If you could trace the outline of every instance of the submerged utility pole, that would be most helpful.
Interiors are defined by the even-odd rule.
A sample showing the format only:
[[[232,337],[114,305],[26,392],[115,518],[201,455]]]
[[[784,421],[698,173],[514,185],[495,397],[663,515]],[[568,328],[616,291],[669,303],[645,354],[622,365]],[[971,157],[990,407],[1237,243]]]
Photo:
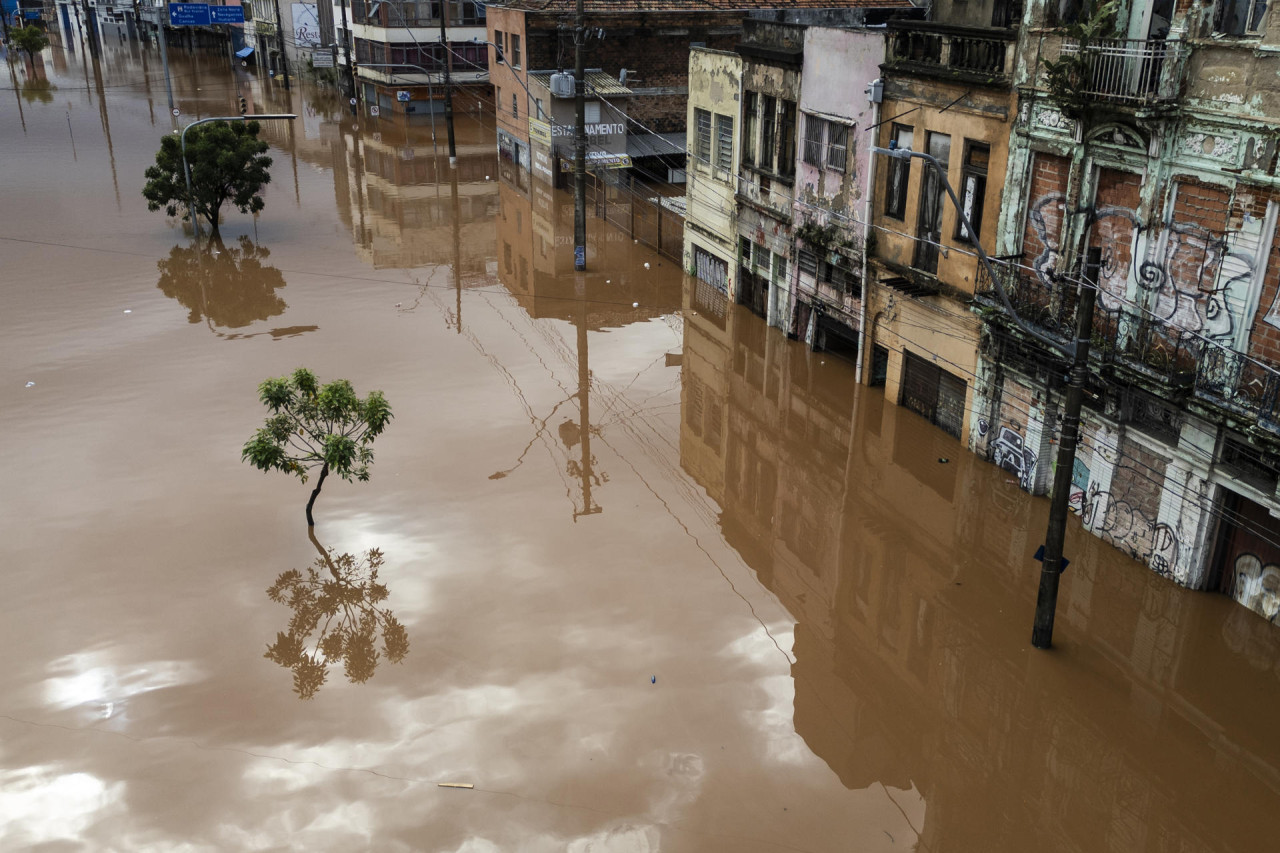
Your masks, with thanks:
[[[283,33],[283,22],[280,11],[279,0],[274,0],[274,8],[276,16],[277,41],[280,49],[281,66],[284,82],[284,87],[286,91],[290,91],[289,72],[288,63],[285,43]]]
[[[166,25],[169,21],[169,11],[167,6],[159,9],[158,28],[158,39],[163,68],[169,110],[172,118],[176,118],[171,79],[167,51]]]
[[[585,39],[584,0],[577,0],[574,35],[575,51],[575,65],[574,82],[575,86],[574,189],[574,271],[586,271],[585,160],[585,98],[584,43]]]
[[[1048,524],[1033,627],[1032,645],[1040,650],[1051,647],[1063,553],[1066,523],[1069,510],[1069,498],[1080,429],[1080,419],[1088,371],[1088,358],[1092,332],[1101,249],[1090,248],[1084,282],[1081,286],[1076,315],[1076,340],[1065,401],[1059,449],[1054,475]]]
[[[450,69],[452,53],[447,34],[448,8],[450,3],[441,3],[440,31],[443,54],[444,84],[445,94],[445,114],[450,168],[456,168],[457,160],[454,126],[451,79]]]
[[[346,68],[349,90],[347,94],[349,98],[356,96],[356,87],[354,75],[354,67],[352,63],[350,51],[350,38],[348,29],[347,0],[339,0],[343,37],[343,52]]]

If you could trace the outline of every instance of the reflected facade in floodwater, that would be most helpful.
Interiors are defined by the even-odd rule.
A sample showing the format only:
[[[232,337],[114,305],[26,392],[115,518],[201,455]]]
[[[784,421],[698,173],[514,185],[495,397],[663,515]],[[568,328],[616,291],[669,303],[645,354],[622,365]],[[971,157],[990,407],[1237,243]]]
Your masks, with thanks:
[[[310,699],[326,683],[329,668],[341,663],[345,677],[352,683],[364,683],[373,676],[381,658],[399,664],[409,652],[408,633],[389,608],[380,605],[390,597],[387,586],[379,581],[379,570],[386,562],[381,550],[374,548],[360,554],[338,553],[322,546],[311,536],[321,554],[304,572],[293,568],[280,574],[266,592],[271,601],[288,606],[293,611],[286,630],[280,633],[263,656],[293,673],[293,689],[301,699]]]
[[[242,235],[230,247],[220,241],[211,249],[202,249],[194,245],[174,245],[168,257],[156,262],[161,275],[156,285],[164,295],[175,300],[188,310],[188,323],[206,322],[210,327],[240,328],[283,314],[288,305],[276,292],[287,284],[280,270],[263,262],[270,256],[270,250],[253,242],[247,235]]]
[[[1063,849],[1085,851],[1262,850],[1274,847],[1280,798],[1280,750],[1271,711],[1245,684],[1276,694],[1280,638],[1270,626],[1225,599],[1188,596],[1075,526],[1069,539],[1073,561],[1064,581],[1059,621],[1066,625],[1058,654],[1029,656],[1024,635],[1032,560],[1044,524],[1042,503],[1027,501],[1007,474],[985,464],[921,418],[854,384],[852,366],[792,342],[702,282],[687,287],[680,451],[682,466],[724,508],[719,519],[725,538],[794,617],[794,728],[850,789],[916,789],[926,804],[916,849],[939,851]]]

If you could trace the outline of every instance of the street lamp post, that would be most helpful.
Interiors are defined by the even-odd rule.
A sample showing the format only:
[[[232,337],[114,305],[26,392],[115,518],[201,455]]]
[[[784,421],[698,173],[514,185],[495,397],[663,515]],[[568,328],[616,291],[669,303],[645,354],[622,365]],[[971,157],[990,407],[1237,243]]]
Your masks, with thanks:
[[[922,159],[933,167],[946,191],[983,266],[1008,314],[1022,330],[1071,360],[1053,488],[1033,627],[1032,646],[1047,650],[1051,645],[1059,582],[1062,568],[1066,521],[1087,374],[1096,291],[1096,259],[1090,256],[1077,308],[1075,340],[1064,343],[1047,336],[1030,326],[1019,317],[946,176],[946,166],[929,154],[905,149],[873,147],[871,153],[899,159]]]
[[[217,121],[234,122],[273,120],[291,120],[297,118],[296,114],[265,114],[259,115],[216,117],[203,118],[190,123],[183,128],[180,138],[181,152],[188,199],[189,216],[192,222],[197,244],[200,237],[200,229],[194,205],[194,201],[190,167],[186,154],[185,142],[187,131],[198,125]]]

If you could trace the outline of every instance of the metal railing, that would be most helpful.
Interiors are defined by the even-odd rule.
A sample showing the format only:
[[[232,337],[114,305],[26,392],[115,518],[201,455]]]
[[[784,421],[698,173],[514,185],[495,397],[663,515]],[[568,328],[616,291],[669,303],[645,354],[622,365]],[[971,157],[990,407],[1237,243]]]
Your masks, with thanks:
[[[1178,97],[1178,72],[1184,49],[1183,42],[1166,40],[1098,39],[1085,46],[1084,53],[1087,58],[1087,79],[1081,82],[1081,89],[1086,94],[1122,103],[1147,104],[1170,102]],[[1063,39],[1061,53],[1066,55],[1079,54],[1082,47],[1073,40]]]
[[[1090,360],[1122,365],[1163,384],[1172,393],[1193,394],[1202,400],[1237,413],[1254,417],[1267,429],[1280,433],[1280,370],[1193,331],[1172,325],[1131,304],[1107,306],[1105,296],[1095,308]],[[1014,263],[1004,263],[997,266],[1006,293],[1023,320],[1066,342],[1074,335],[1078,288],[1074,282],[1066,281],[1051,285]],[[978,265],[976,294],[980,301],[1003,312],[984,266]]]
[[[1010,49],[1015,43],[988,30],[976,29],[971,31],[961,28],[933,25],[926,22],[898,21],[890,24],[888,60],[944,71],[960,72],[990,76],[1003,76],[1009,73]]]

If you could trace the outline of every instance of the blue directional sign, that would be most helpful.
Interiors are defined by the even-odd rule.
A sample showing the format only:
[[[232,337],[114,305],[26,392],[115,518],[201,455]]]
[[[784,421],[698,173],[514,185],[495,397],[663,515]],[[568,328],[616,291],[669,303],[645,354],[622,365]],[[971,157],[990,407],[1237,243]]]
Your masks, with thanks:
[[[226,6],[210,6],[211,24],[237,24],[244,23],[244,13],[243,6],[237,5],[230,5]]]
[[[207,3],[169,3],[170,23],[174,26],[198,26],[211,24],[210,7]]]

